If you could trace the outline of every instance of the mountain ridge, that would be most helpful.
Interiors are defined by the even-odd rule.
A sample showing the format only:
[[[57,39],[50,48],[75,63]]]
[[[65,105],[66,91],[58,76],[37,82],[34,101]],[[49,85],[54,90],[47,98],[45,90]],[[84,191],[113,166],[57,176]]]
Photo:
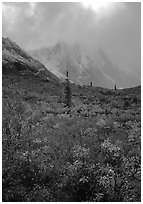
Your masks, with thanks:
[[[103,49],[99,48],[95,51],[95,53],[91,56],[84,47],[77,43],[70,45],[64,42],[60,42],[53,46],[29,51],[30,54],[36,59],[40,61],[52,72],[60,78],[65,79],[66,71],[67,69],[70,73],[71,79],[74,83],[84,85],[89,85],[91,81],[96,86],[100,86],[106,88],[113,88],[116,83],[118,88],[125,88],[138,85],[137,82],[137,78],[130,73],[128,73],[122,69],[118,67],[116,63],[112,62],[112,60],[106,54]]]
[[[73,82],[77,84],[78,83],[82,85],[87,85],[91,82],[89,81],[94,81],[94,77],[97,83],[95,85],[103,86],[102,85],[109,87],[109,82],[110,84],[112,83],[112,86],[110,86],[110,88],[114,86],[110,79],[109,79],[105,76],[104,75],[101,70],[94,66],[94,62],[93,61],[86,53],[82,51],[82,48],[75,46],[68,46],[64,44],[57,43],[54,47],[39,49],[36,51],[30,51],[29,53],[34,57],[43,63],[48,69],[54,73],[58,72],[58,73],[62,74],[63,79],[65,74],[66,74],[66,70],[68,70],[70,74],[70,77]],[[96,71],[96,73],[93,72],[94,68]]]

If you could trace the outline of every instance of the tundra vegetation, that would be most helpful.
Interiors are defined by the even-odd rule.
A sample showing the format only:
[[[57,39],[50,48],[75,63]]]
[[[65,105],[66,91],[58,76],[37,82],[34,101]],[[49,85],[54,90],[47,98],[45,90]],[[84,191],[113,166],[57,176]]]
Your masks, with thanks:
[[[3,134],[2,140],[3,158],[3,174],[2,178],[3,184],[3,201],[8,202],[51,202],[85,201],[94,202],[122,202],[141,201],[141,87],[119,90],[112,90],[95,87],[70,84],[72,99],[72,105],[70,108],[70,114],[65,106],[65,84],[50,82],[38,81],[38,78],[26,75],[12,74],[3,76],[3,122],[2,126]]]

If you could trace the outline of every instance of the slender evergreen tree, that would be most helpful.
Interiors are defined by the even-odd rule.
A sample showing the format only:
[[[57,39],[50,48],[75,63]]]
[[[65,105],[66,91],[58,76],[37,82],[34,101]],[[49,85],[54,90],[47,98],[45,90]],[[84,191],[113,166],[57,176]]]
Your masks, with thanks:
[[[71,91],[69,79],[68,72],[67,70],[66,76],[66,80],[65,93],[65,106],[69,108],[71,108],[71,103],[72,105],[71,100]]]

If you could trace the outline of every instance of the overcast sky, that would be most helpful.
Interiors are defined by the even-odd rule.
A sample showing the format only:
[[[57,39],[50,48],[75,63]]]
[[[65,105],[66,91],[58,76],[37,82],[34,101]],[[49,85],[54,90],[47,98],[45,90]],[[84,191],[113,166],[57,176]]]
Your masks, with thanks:
[[[3,37],[8,37],[17,43],[26,50],[30,50],[53,45],[60,41],[73,42],[79,42],[86,46],[93,52],[98,46],[104,49],[109,57],[117,63],[119,67],[132,71],[140,77],[141,63],[141,3],[123,3],[115,2],[99,8],[95,5],[96,1],[90,5],[85,5],[82,3],[65,3],[26,3],[3,3],[2,30]]]

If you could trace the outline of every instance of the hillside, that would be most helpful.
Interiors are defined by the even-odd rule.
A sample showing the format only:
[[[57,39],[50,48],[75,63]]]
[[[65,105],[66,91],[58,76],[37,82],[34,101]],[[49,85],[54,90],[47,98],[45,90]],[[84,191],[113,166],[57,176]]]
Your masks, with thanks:
[[[2,140],[3,161],[2,170],[3,175],[2,179],[3,185],[3,202],[132,202],[141,202],[141,86],[119,90],[83,85],[70,84],[72,103],[70,110],[65,106],[65,83],[59,83],[59,79],[48,71],[42,64],[35,60],[14,43],[7,39],[3,39],[3,63],[2,100],[3,110],[2,119],[3,119],[2,128],[3,133]],[[48,77],[48,80],[35,73],[39,72],[40,68],[44,70],[44,76]]]
[[[42,80],[47,81],[55,81],[59,82],[59,79],[55,75],[51,73],[46,69],[44,65],[41,64],[41,63],[34,59],[27,53],[22,49],[15,43],[10,40],[11,39],[6,38],[2,38],[2,70],[3,74],[8,74],[10,73],[23,75],[29,75],[29,74],[37,77]]]

